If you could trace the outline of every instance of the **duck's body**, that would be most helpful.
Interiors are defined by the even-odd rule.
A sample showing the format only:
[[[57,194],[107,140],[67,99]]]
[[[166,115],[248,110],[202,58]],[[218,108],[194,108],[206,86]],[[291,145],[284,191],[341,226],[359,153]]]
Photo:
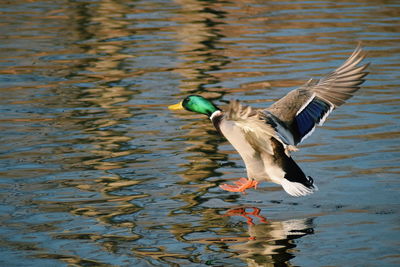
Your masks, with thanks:
[[[288,150],[291,145],[282,144],[279,140],[274,128],[268,122],[268,117],[264,118],[264,111],[251,111],[249,115],[243,114],[235,119],[230,116],[235,109],[234,105],[241,105],[237,102],[231,102],[230,108],[227,111],[220,120],[219,128],[221,132],[239,153],[245,163],[248,179],[257,182],[255,186],[262,181],[269,181],[282,185],[289,194],[297,196],[309,194],[317,188],[313,184],[312,179],[306,177],[302,171],[290,156]],[[243,191],[240,189],[250,186],[242,179],[236,191]],[[226,190],[235,189],[228,185],[223,185],[222,188]]]
[[[290,151],[297,150],[296,145],[309,136],[317,125],[321,125],[333,109],[341,105],[359,89],[367,74],[365,70],[368,65],[358,66],[364,57],[359,46],[343,65],[320,80],[311,80],[301,87],[290,92],[284,97],[266,109],[256,109],[242,105],[237,101],[231,101],[228,108],[225,112],[218,108],[209,101],[200,96],[189,96],[179,104],[169,107],[173,109],[184,108],[188,110],[208,115],[214,125],[226,138],[240,154],[246,166],[248,179],[243,178],[236,182],[236,186],[228,185],[221,185],[222,189],[235,192],[244,192],[247,188],[256,187],[259,181],[268,181],[280,184],[288,194],[295,196],[301,196],[313,193],[317,188],[310,177],[307,177],[290,156]]]

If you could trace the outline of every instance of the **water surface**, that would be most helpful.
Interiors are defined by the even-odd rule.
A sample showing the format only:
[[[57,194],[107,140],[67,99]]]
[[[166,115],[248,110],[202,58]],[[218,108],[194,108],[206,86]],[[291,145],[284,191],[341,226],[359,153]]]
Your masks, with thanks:
[[[0,46],[0,201],[0,262],[2,266],[342,266],[394,266],[400,264],[399,240],[400,112],[399,90],[400,86],[400,4],[396,1],[198,1],[194,0],[164,1],[63,0],[49,1],[14,0],[0,4],[1,41]],[[173,113],[165,108],[188,94],[202,94],[222,106],[231,99],[239,99],[256,107],[267,106],[311,77],[318,78],[342,63],[360,41],[368,53],[367,61],[372,63],[368,80],[354,98],[331,115],[326,123],[304,142],[293,156],[307,174],[313,177],[320,190],[311,196],[300,198],[289,197],[279,186],[266,183],[244,195],[221,191],[217,185],[245,176],[244,165],[239,156],[204,117],[183,112]]]

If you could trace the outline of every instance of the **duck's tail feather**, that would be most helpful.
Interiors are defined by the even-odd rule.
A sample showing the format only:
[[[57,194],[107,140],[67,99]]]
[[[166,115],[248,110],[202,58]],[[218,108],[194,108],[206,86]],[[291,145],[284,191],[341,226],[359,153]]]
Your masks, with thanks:
[[[291,157],[286,154],[283,145],[273,138],[271,138],[271,144],[273,151],[273,164],[277,169],[281,170],[280,172],[270,173],[269,177],[273,177],[276,183],[281,184],[285,191],[289,194],[293,196],[303,196],[308,195],[318,190],[314,183],[313,179],[309,176],[307,177],[301,169]]]
[[[305,196],[313,193],[318,190],[318,187],[313,183],[313,179],[310,177],[306,178],[308,179],[309,183],[303,184],[303,183],[291,181],[286,179],[282,179],[281,184],[283,188],[288,194],[296,197]]]

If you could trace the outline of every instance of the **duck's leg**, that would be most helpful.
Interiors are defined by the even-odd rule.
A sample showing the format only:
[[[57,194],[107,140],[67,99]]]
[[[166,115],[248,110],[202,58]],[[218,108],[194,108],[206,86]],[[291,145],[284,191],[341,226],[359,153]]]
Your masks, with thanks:
[[[252,180],[245,178],[240,178],[238,181],[234,182],[237,185],[232,185],[226,184],[220,185],[220,188],[227,191],[234,192],[241,192],[244,194],[245,194],[245,190],[254,187],[256,190],[258,183],[258,182],[254,180]]]

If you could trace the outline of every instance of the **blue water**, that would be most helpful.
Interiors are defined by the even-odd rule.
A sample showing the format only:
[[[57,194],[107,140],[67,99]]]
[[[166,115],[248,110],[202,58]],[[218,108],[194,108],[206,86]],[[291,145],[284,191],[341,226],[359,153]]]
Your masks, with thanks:
[[[101,1],[29,1],[17,0],[0,4],[1,41],[0,46],[0,266],[339,266],[396,266],[400,264],[400,200],[399,196],[400,158],[400,52],[399,3],[395,1],[350,2],[346,1]],[[230,100],[239,99],[255,107],[267,106],[312,77],[319,78],[341,64],[360,42],[368,54],[366,62],[372,62],[366,82],[354,98],[334,112],[323,126],[315,131],[293,156],[308,176],[312,176],[320,190],[309,197],[292,198],[276,185],[265,183],[244,195],[222,191],[217,185],[245,176],[244,164],[229,143],[219,136],[206,117],[185,112],[171,112],[165,108],[189,94],[199,94],[212,99],[222,107]]]

